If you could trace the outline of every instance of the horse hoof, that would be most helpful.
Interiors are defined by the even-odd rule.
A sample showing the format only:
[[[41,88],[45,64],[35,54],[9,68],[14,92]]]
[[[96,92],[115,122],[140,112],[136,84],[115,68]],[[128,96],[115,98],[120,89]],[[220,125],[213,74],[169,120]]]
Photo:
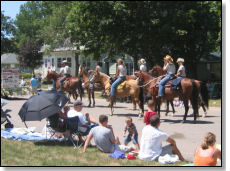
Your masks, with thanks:
[[[169,113],[165,113],[165,116],[169,115],[167,114]]]
[[[143,117],[143,114],[140,113],[139,116],[139,118]]]
[[[89,105],[86,107],[91,107],[91,105]]]
[[[114,115],[112,114],[111,112],[110,116]]]

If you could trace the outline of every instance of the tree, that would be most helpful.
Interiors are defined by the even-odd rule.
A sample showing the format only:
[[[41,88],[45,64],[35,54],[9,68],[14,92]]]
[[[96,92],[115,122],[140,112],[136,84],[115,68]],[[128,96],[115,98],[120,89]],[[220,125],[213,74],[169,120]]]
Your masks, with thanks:
[[[220,2],[215,3],[190,1],[186,2],[157,1],[131,2],[123,1],[117,2],[88,2],[75,2],[68,16],[68,20],[67,29],[70,30],[71,40],[78,46],[85,45],[84,54],[92,54],[96,59],[103,53],[107,53],[111,56],[120,53],[126,53],[134,57],[135,65],[140,57],[146,58],[148,64],[151,68],[156,62],[162,64],[162,57],[168,54],[172,55],[175,59],[178,57],[184,57],[187,64],[190,77],[196,77],[195,67],[200,58],[208,54],[212,51],[216,49],[218,37],[220,30],[219,21],[220,17],[218,11],[220,11]]]
[[[15,41],[13,37],[12,36],[14,35],[15,31],[15,27],[13,23],[13,21],[9,16],[5,16],[4,13],[4,11],[1,11],[1,54],[6,53],[12,52],[16,52],[17,50],[15,45]]]
[[[32,70],[34,74],[34,69],[38,66],[42,64],[42,53],[39,53],[41,45],[40,42],[35,42],[29,41],[27,42],[22,44],[22,45],[19,50],[19,54],[18,59],[21,66],[28,67],[32,69]]]

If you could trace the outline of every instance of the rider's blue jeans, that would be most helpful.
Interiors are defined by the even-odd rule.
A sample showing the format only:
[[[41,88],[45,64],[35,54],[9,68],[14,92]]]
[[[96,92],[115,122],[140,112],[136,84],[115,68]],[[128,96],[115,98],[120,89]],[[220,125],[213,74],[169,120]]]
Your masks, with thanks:
[[[112,98],[113,97],[115,96],[116,88],[121,82],[121,81],[126,80],[126,79],[125,75],[124,77],[118,77],[115,82],[111,85],[111,94],[110,92]]]
[[[167,81],[170,80],[171,77],[173,77],[173,74],[168,74],[160,81],[159,86],[159,95],[160,97],[164,96],[164,86]]]

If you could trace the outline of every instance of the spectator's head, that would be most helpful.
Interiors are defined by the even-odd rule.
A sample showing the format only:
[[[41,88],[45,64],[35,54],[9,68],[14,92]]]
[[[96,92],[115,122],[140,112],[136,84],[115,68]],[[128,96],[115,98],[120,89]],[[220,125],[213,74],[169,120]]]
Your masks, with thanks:
[[[129,115],[128,117],[126,117],[125,121],[128,126],[130,126],[132,123],[132,119]]]
[[[213,133],[209,132],[205,135],[203,142],[201,146],[203,150],[208,149],[209,146],[214,146],[216,141],[216,137]]]
[[[106,126],[108,122],[108,116],[104,115],[100,115],[99,118],[99,123],[103,125],[104,126]]]
[[[150,121],[150,125],[154,127],[158,128],[160,124],[160,120],[159,115],[153,115],[152,117],[151,115]]]
[[[22,77],[22,80],[24,80],[24,77]]]
[[[155,110],[155,104],[153,100],[148,100],[148,108],[152,110]]]
[[[36,77],[34,73],[33,76],[34,79]]]
[[[78,112],[80,112],[81,111],[83,107],[83,103],[80,101],[78,100],[74,102],[74,109]]]

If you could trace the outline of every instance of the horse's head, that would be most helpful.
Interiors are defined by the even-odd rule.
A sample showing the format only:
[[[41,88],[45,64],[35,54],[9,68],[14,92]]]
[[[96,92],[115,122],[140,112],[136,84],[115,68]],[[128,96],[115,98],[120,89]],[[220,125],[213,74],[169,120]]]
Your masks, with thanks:
[[[162,67],[156,64],[156,66],[155,64],[151,70],[149,70],[149,74],[150,74],[155,77],[157,77],[163,75],[164,71],[163,71]]]
[[[57,77],[57,75],[55,71],[48,71],[46,78],[47,81],[50,81],[52,79],[56,79]]]
[[[92,82],[99,82],[101,80],[100,76],[100,72],[96,71],[92,71],[91,69],[90,74],[92,76],[90,80]]]
[[[143,73],[145,72],[142,71],[135,71],[134,73],[135,75],[138,79],[139,83],[143,83],[144,81],[144,77]]]

